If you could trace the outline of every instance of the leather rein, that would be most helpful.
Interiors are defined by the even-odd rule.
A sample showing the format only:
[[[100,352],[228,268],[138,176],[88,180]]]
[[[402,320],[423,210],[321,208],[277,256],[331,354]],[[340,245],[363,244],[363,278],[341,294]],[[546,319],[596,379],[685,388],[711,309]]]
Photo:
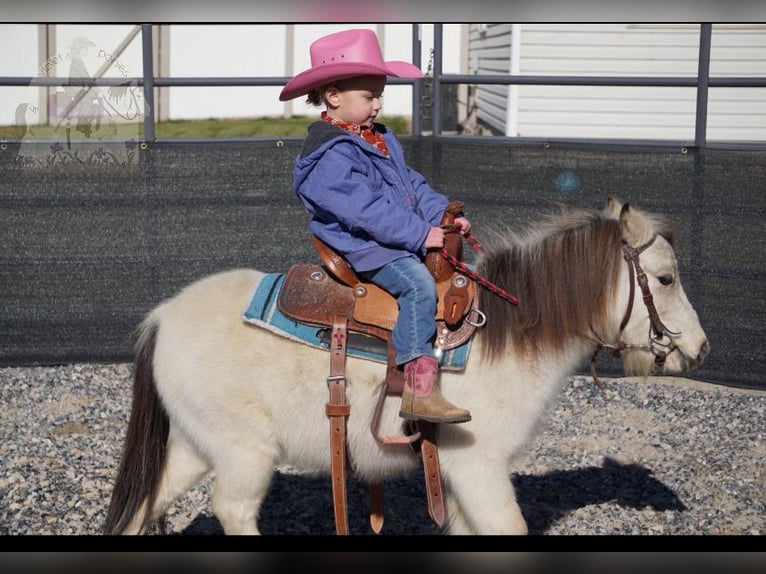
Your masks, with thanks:
[[[677,349],[672,339],[679,336],[681,332],[673,332],[666,327],[660,318],[655,306],[652,294],[649,288],[647,277],[640,264],[639,259],[640,254],[652,245],[657,237],[656,233],[649,241],[638,247],[633,247],[623,241],[622,245],[623,257],[627,263],[629,272],[630,295],[627,308],[620,325],[619,335],[622,334],[631,316],[635,295],[635,284],[637,280],[642,293],[643,301],[648,311],[650,323],[649,336],[649,345],[638,345],[628,344],[620,340],[610,345],[599,340],[599,344],[591,359],[591,373],[595,383],[599,388],[603,387],[597,375],[595,363],[599,352],[606,350],[619,357],[623,351],[631,349],[647,350],[655,355],[655,365],[662,366],[670,353]],[[666,336],[670,339],[670,343],[666,344],[661,341]]]
[[[464,263],[459,261],[444,248],[442,248],[441,254],[453,267],[473,280],[479,285],[485,288],[514,305],[518,305],[519,301],[517,296],[508,292],[477,273],[470,268]],[[467,231],[463,237],[472,247],[476,251],[482,251],[482,245]],[[460,226],[453,224],[442,224],[441,227],[448,233],[459,232]],[[486,318],[483,318],[481,325],[483,325]]]

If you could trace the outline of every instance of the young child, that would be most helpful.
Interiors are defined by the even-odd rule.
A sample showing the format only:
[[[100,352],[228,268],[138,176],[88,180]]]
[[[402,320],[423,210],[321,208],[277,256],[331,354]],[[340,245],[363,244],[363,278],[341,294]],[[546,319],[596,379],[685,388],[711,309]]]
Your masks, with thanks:
[[[399,61],[384,61],[376,35],[372,30],[352,29],[320,38],[310,46],[311,68],[296,75],[284,87],[280,95],[282,101],[305,95],[312,105],[325,106],[320,119],[311,125],[294,169],[295,192],[312,215],[310,229],[314,234],[344,257],[360,278],[374,283],[397,298],[399,313],[392,335],[398,366],[403,365],[405,380],[400,417],[440,423],[458,423],[470,420],[470,412],[445,401],[438,388],[438,362],[433,353],[437,296],[435,282],[424,263],[426,249],[440,249],[444,244],[444,231],[439,225],[449,199],[430,187],[422,175],[407,166],[399,140],[381,124],[374,121],[382,109],[381,99],[388,76],[419,78],[424,76],[415,65]],[[463,235],[470,229],[470,222],[459,213],[455,221]]]

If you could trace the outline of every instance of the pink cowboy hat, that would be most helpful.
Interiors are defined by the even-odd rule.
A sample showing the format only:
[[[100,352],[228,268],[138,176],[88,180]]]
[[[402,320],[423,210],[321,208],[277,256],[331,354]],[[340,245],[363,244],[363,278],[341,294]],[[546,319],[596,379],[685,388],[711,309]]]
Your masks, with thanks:
[[[308,94],[312,90],[336,80],[363,75],[387,75],[408,78],[420,78],[424,75],[415,65],[402,61],[384,61],[377,37],[373,31],[368,29],[354,29],[328,35],[313,42],[310,47],[311,63],[312,67],[298,74],[286,83],[278,99],[284,101]]]

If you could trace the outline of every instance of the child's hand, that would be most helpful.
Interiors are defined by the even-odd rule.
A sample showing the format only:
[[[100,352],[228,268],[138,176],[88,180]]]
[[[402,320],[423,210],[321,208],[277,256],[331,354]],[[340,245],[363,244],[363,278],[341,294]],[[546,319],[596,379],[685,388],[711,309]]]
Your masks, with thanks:
[[[471,225],[469,221],[463,216],[455,218],[454,223],[460,227],[460,235],[466,235],[470,231]]]
[[[444,231],[441,227],[435,226],[430,228],[423,245],[426,249],[433,248],[440,248],[444,246]]]

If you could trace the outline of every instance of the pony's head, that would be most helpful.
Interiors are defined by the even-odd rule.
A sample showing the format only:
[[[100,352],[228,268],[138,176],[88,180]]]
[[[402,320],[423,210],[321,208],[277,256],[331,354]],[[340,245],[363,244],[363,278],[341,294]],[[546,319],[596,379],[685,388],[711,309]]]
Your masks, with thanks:
[[[522,232],[507,234],[500,243],[490,246],[477,260],[477,271],[490,281],[519,296],[517,308],[489,292],[481,292],[481,307],[488,320],[482,331],[483,353],[490,359],[496,359],[510,350],[536,359],[549,352],[562,353],[575,348],[580,354],[604,344],[627,349],[621,352],[626,373],[648,375],[659,362],[667,373],[679,372],[699,366],[709,351],[709,345],[698,319],[681,286],[673,245],[672,224],[667,217],[638,210],[611,197],[601,211],[565,207],[530,225]],[[646,293],[639,283],[645,279],[631,273],[626,254],[630,249],[639,252],[636,257],[644,274],[651,304],[645,304]],[[664,364],[655,358],[665,351]],[[662,324],[661,334],[650,330]]]
[[[671,221],[665,216],[641,211],[610,196],[603,213],[619,223],[625,263],[622,267],[620,283],[628,287],[616,291],[617,309],[625,309],[617,336],[627,347],[621,354],[626,374],[649,375],[658,364],[667,373],[678,373],[699,367],[710,352],[710,346],[697,314],[688,299],[683,288],[673,245],[673,229]]]

